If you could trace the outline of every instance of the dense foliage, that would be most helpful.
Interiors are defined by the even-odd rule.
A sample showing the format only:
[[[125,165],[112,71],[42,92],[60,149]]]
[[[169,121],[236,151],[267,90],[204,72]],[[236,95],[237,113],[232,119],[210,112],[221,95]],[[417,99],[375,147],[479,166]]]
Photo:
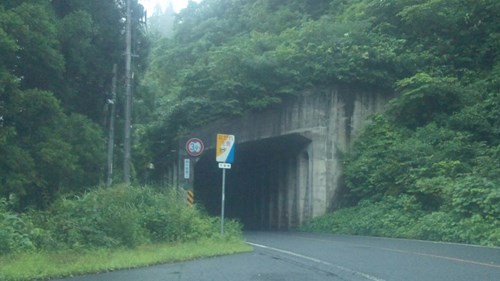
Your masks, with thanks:
[[[350,205],[360,203],[356,208],[339,215],[353,218],[353,214],[387,208],[385,215],[409,217],[401,221],[395,220],[390,222],[396,229],[384,225],[375,226],[384,219],[373,221],[373,230],[363,234],[380,234],[388,232],[398,236],[500,245],[500,137],[498,127],[500,123],[499,105],[500,99],[498,74],[493,72],[490,77],[466,84],[454,78],[436,78],[422,73],[400,81],[397,86],[402,96],[390,103],[387,113],[375,116],[354,147],[353,151],[346,161],[347,192],[345,202]],[[406,201],[404,207],[385,203],[402,200]],[[337,217],[330,222],[332,228],[338,227]]]
[[[147,65],[148,44],[140,23],[143,8],[134,0],[134,77],[141,82],[134,92],[134,181],[160,181],[177,148],[177,137],[197,126],[221,117],[237,116],[249,110],[260,110],[307,89],[344,85],[398,94],[385,113],[376,115],[345,159],[346,188],[343,192],[345,209],[315,224],[321,230],[450,240],[498,245],[500,222],[500,62],[500,2],[496,0],[325,0],[205,0],[197,4],[193,2],[176,16],[173,33],[162,39],[158,33],[151,33],[154,45]],[[90,210],[92,194],[75,201],[62,199],[51,205],[61,195],[72,193],[83,194],[86,189],[99,183],[103,173],[105,146],[101,121],[106,119],[113,64],[123,69],[124,0],[90,1],[46,0],[3,0],[0,4],[0,194],[3,221],[0,246],[4,249],[29,247],[49,241],[75,246],[133,245],[147,239],[164,239],[167,234],[143,229],[136,224],[161,225],[154,213],[146,220],[133,211],[115,219],[116,228],[126,219],[131,222],[123,237],[113,236],[113,225]],[[48,217],[37,216],[27,219],[11,211],[25,211],[34,208],[54,212]],[[358,217],[375,210],[381,219],[367,225]],[[172,19],[172,13],[157,17],[156,26]],[[103,216],[111,215],[100,205],[95,205]],[[46,228],[31,227],[47,222]],[[154,163],[155,170],[148,171],[149,163]],[[93,229],[82,230],[90,222]],[[47,228],[50,235],[38,232]],[[123,85],[119,74],[119,89]]]
[[[158,146],[158,141],[173,140],[178,135],[213,119],[240,114],[248,110],[257,110],[281,101],[286,96],[299,94],[305,89],[343,84],[358,87],[378,88],[389,93],[395,91],[396,82],[423,72],[437,78],[453,77],[465,79],[470,82],[494,68],[498,42],[497,24],[495,14],[498,9],[497,1],[384,1],[362,0],[283,1],[261,0],[205,0],[198,4],[193,3],[178,15],[173,38],[165,38],[156,44],[150,57],[150,66],[143,82],[144,89],[156,95],[153,117],[141,135],[153,161],[160,168],[167,160],[166,156],[177,144]]]
[[[102,180],[106,145],[104,134],[109,113],[108,108],[113,101],[119,106],[123,99],[110,101],[113,64],[118,65],[117,86],[119,93],[123,92],[123,68],[125,43],[124,36],[126,0],[71,1],[67,0],[7,0],[0,3],[0,255],[41,250],[83,250],[91,248],[133,247],[145,243],[194,241],[215,236],[219,230],[218,221],[205,215],[196,208],[187,206],[183,195],[171,190],[159,191],[147,188],[117,186],[106,189],[98,187]],[[149,42],[145,37],[142,6],[136,0],[132,1],[132,24],[134,61],[133,68],[135,79],[139,80],[145,68]],[[135,94],[136,121],[147,120],[148,91]],[[227,238],[240,233],[240,226],[233,222],[227,222]],[[117,105],[117,127],[121,125],[121,108]],[[141,153],[135,157],[141,161]]]
[[[71,192],[80,192],[89,187],[98,184],[103,175],[105,144],[101,122],[105,117],[106,101],[110,92],[113,64],[121,64],[124,46],[123,29],[124,1],[101,1],[33,0],[27,1],[7,0],[0,2],[0,198],[5,198],[13,209],[20,211],[30,208],[45,208],[60,194]],[[137,24],[143,8],[133,1]],[[136,26],[136,41],[141,42],[140,26]]]
[[[346,181],[344,204],[352,207],[312,222],[308,228],[337,232],[405,237],[500,245],[500,65],[498,53],[500,45],[500,19],[494,15],[500,12],[499,1],[405,1],[395,1],[391,4],[383,2],[379,5],[372,5],[367,11],[377,17],[374,32],[404,40],[407,52],[420,56],[426,62],[395,81],[394,89],[400,95],[390,103],[385,113],[374,116],[345,161]]]
[[[193,241],[218,236],[220,224],[219,219],[211,218],[201,212],[195,207],[190,207],[182,200],[183,196],[174,190],[160,191],[149,188],[118,186],[112,188],[95,190],[76,197],[61,198],[46,211],[33,211],[20,215],[8,211],[5,201],[0,201],[0,252],[4,254],[30,250],[78,249],[121,247],[133,247],[145,243]],[[229,220],[225,226],[226,232],[226,238],[237,237],[241,231],[240,224]]]
[[[145,88],[157,93],[155,119],[144,131],[143,137],[153,144],[153,140],[175,140],[175,136],[215,118],[238,115],[248,110],[258,110],[309,88],[327,88],[338,84],[376,89],[399,95],[388,106],[387,112],[374,117],[345,160],[346,184],[343,201],[344,206],[353,208],[337,212],[332,218],[315,225],[322,230],[348,232],[379,235],[391,235],[499,245],[500,191],[500,65],[499,61],[500,39],[500,2],[493,0],[400,0],[396,1],[364,0],[281,1],[267,0],[206,0],[198,4],[192,4],[178,16],[173,37],[159,42],[151,54],[150,67],[143,84]],[[168,160],[165,156],[172,147],[150,145],[151,157],[158,167]],[[360,217],[375,209],[380,216],[367,216],[375,220],[358,229],[354,221],[365,222]]]

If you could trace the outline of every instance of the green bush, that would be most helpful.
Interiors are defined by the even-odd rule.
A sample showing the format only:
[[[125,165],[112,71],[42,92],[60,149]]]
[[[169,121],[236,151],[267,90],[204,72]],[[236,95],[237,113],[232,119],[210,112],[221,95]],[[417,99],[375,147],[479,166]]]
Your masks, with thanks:
[[[217,220],[202,213],[195,207],[188,207],[181,198],[185,198],[182,193],[172,189],[160,191],[151,188],[137,187],[116,186],[111,188],[99,188],[83,195],[63,198],[54,203],[46,212],[32,212],[27,215],[37,227],[31,232],[30,236],[36,248],[53,249],[70,248],[75,249],[93,247],[134,247],[140,244],[152,242],[179,242],[190,241],[213,236],[218,233]],[[241,235],[241,225],[232,223],[230,233],[236,235]],[[0,233],[1,238],[10,234]]]
[[[500,223],[496,220],[492,218],[486,219],[478,215],[463,219],[459,214],[452,214],[448,212],[440,212],[427,214],[417,221],[409,231],[413,238],[429,240],[467,243],[494,246],[500,245]]]
[[[32,240],[36,231],[30,221],[20,215],[7,211],[5,200],[0,200],[0,253],[9,253],[24,250],[30,250],[36,248]]]
[[[365,200],[360,202],[357,206],[343,209],[314,219],[304,226],[302,230],[311,231],[344,234],[392,237],[467,243],[495,246],[500,246],[500,221],[494,217],[484,217],[477,214],[464,218],[461,212],[441,211],[424,211],[414,196],[405,196],[397,197],[386,197],[382,201],[376,202]]]
[[[69,198],[65,198],[61,199],[52,206],[50,210],[40,216],[41,224],[52,233],[54,239],[57,243],[56,248],[63,247],[77,248],[85,246],[108,247],[120,245],[132,246],[139,242],[134,234],[134,229],[137,229],[137,222],[135,210],[127,206],[117,188],[109,191],[99,190],[85,194],[81,197]],[[109,199],[116,196],[116,200],[112,203]]]
[[[500,246],[500,221],[496,218],[484,218],[478,215],[471,216],[473,217],[463,219],[458,223],[460,239],[461,242],[465,242],[490,246]]]
[[[341,209],[333,213],[315,219],[305,225],[304,229],[312,231],[330,232],[344,234],[365,235],[398,237],[407,237],[410,226],[414,224],[421,213],[419,205],[414,197],[410,196],[402,196],[398,198],[394,197],[388,197],[379,202],[362,201],[355,207]]]
[[[167,205],[161,204],[155,208],[150,208],[145,214],[144,220],[145,226],[149,233],[152,240],[155,241],[170,241],[168,242],[194,240],[198,238],[212,236],[211,229],[212,219],[200,213],[196,208],[186,207],[182,200],[172,200],[171,204]]]
[[[452,186],[450,186],[447,195],[450,200],[451,209],[455,212],[466,218],[476,215],[483,217],[496,218],[500,218],[500,182],[496,182],[487,178],[470,175],[456,180]]]
[[[17,214],[8,211],[6,200],[0,201],[0,253],[5,254],[17,251],[40,249],[50,250],[107,247],[134,247],[138,245],[153,242],[185,242],[217,236],[219,232],[219,220],[208,216],[195,207],[189,207],[185,202],[183,193],[172,189],[160,191],[150,188],[117,186],[110,188],[99,188],[80,196],[67,197],[59,199],[46,211],[31,211],[24,214]],[[242,226],[236,222],[228,221],[226,225],[226,237],[240,237]]]
[[[411,227],[408,232],[410,237],[418,239],[438,241],[459,242],[466,242],[468,241],[461,240],[459,234],[460,230],[457,226],[458,218],[446,212],[433,212],[423,216],[417,221]]]
[[[143,192],[139,189],[134,187],[129,188],[122,186],[108,189],[103,188],[87,193],[81,197],[67,198],[61,199],[53,205],[51,209],[47,214],[47,218],[46,225],[54,235],[56,240],[66,246],[76,248],[85,246],[104,247],[124,246],[131,247],[147,242],[147,236],[141,224],[141,211],[144,209],[148,199],[148,191]]]
[[[7,224],[7,218],[8,214],[5,208],[5,201],[0,199],[0,251],[1,253],[5,253],[10,252],[11,248],[13,232],[13,228]]]

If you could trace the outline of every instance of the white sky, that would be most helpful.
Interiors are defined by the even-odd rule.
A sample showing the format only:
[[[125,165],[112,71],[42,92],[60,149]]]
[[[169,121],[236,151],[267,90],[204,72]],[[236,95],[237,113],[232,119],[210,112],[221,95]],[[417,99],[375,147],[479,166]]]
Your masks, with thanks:
[[[155,6],[158,4],[162,6],[162,10],[166,8],[169,2],[172,2],[175,11],[178,12],[182,9],[186,7],[188,3],[188,0],[139,0],[139,3],[141,3],[147,11],[148,15],[152,15]],[[194,2],[199,2],[202,0],[194,0]]]

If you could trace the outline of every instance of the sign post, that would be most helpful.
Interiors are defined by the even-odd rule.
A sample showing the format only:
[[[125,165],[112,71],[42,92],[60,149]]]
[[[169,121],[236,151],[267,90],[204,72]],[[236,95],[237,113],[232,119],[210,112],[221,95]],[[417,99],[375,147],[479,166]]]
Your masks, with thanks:
[[[225,173],[226,169],[223,169],[222,174],[222,187],[221,206],[221,236],[225,235],[224,234],[224,224],[225,206]]]
[[[219,162],[219,166],[222,170],[222,185],[221,208],[221,235],[224,236],[224,229],[225,195],[225,175],[226,169],[231,169],[231,164],[234,160],[234,145],[235,139],[234,135],[218,134],[217,133],[216,154],[216,161]]]
[[[184,179],[186,179],[186,180],[190,178],[190,165],[191,167],[190,159],[186,159],[188,158],[184,159]]]
[[[201,156],[204,151],[204,144],[202,140],[198,138],[190,138],[186,143],[185,148],[188,155],[184,160],[184,174],[185,184],[184,189],[187,190],[186,196],[188,205],[192,206],[194,202],[194,193],[192,172],[194,169],[193,163],[196,163],[197,159]]]

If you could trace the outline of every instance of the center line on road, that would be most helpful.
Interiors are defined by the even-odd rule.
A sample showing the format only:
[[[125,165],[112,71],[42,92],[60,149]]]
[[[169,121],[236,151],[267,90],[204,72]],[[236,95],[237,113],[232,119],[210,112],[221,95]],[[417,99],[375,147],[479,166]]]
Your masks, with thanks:
[[[289,251],[271,247],[259,244],[248,242],[246,243],[252,246],[261,248],[278,252],[296,257],[307,260],[324,265],[336,268],[341,270],[355,275],[360,276],[368,280],[375,281],[386,281],[386,280],[361,272],[337,265],[311,257],[296,253]]]

